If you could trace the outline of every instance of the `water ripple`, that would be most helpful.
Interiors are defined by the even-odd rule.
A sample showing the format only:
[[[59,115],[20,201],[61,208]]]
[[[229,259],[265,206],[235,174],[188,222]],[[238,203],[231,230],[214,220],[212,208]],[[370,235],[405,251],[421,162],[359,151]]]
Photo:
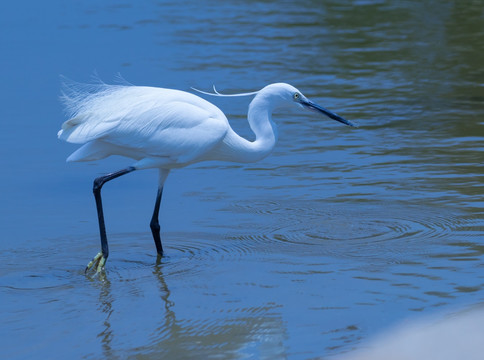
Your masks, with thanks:
[[[300,246],[299,252],[318,253],[324,255],[351,257],[387,257],[394,260],[410,253],[419,254],[426,252],[424,244],[441,243],[457,233],[466,239],[478,236],[478,219],[469,218],[463,213],[456,213],[450,209],[416,206],[405,204],[360,204],[356,207],[337,203],[332,204],[310,201],[276,202],[266,202],[239,204],[232,206],[232,210],[241,213],[260,214],[260,224],[252,224],[249,232],[246,225],[244,233],[231,237],[244,243],[247,248],[254,245],[246,244],[250,241],[265,245],[272,251],[277,251],[277,243]]]
[[[409,259],[417,262],[422,258],[446,259],[454,261],[477,261],[484,253],[484,249],[479,242],[481,220],[449,209],[398,204],[359,203],[355,206],[345,203],[327,203],[316,201],[270,201],[236,203],[220,211],[234,215],[241,220],[234,224],[213,224],[213,230],[207,225],[207,232],[173,232],[164,234],[165,256],[157,261],[150,233],[135,233],[113,234],[110,238],[111,253],[107,268],[109,276],[124,281],[148,277],[152,274],[145,270],[156,265],[162,265],[164,274],[172,276],[195,276],[217,266],[221,261],[236,262],[250,259],[261,260],[282,261],[278,255],[331,257],[367,260],[376,259],[385,263],[408,263]],[[0,287],[12,290],[44,289],[73,286],[73,274],[81,275],[85,264],[92,255],[92,243],[98,239],[93,235],[75,239],[52,239],[52,245],[42,249],[15,249],[1,261],[10,269],[10,273],[4,273]],[[32,264],[32,272],[19,265],[11,262],[21,256],[38,260]]]

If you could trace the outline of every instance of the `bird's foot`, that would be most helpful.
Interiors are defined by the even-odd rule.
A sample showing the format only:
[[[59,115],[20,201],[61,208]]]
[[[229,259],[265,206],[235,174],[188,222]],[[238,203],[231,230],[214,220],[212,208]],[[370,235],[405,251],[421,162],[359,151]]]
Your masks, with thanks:
[[[104,270],[104,266],[106,261],[106,259],[103,255],[102,252],[99,252],[87,265],[85,271],[85,273],[92,268],[95,269],[96,269],[96,273],[99,273]]]

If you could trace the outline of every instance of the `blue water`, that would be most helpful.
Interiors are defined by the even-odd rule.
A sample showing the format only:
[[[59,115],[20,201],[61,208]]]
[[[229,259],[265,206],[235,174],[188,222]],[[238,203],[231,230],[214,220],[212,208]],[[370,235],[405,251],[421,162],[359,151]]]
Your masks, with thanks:
[[[484,95],[482,6],[475,2],[394,3],[389,1],[319,2],[219,2],[208,0],[193,2],[11,2],[0,5],[0,69],[2,104],[0,111],[1,190],[0,243],[0,356],[11,359],[50,358],[277,358],[306,359],[338,355],[358,347],[369,338],[406,319],[469,306],[483,302],[483,185]],[[111,83],[119,72],[129,83],[189,90],[191,86],[209,90],[214,83],[221,92],[255,91],[272,82],[289,82],[320,104],[361,125],[356,130],[296,109],[273,116],[279,127],[279,141],[272,155],[257,164],[203,163],[172,172],[166,183],[161,212],[162,239],[167,254],[158,264],[149,226],[157,185],[157,171],[136,172],[108,183],[102,193],[111,252],[104,277],[84,275],[85,264],[99,251],[99,239],[92,187],[94,177],[132,164],[129,159],[113,158],[93,163],[65,163],[65,159],[77,146],[60,142],[55,135],[66,117],[59,101],[61,74],[80,82],[89,82],[93,74]],[[246,138],[252,137],[245,118],[249,99],[210,99],[226,113],[234,129]]]

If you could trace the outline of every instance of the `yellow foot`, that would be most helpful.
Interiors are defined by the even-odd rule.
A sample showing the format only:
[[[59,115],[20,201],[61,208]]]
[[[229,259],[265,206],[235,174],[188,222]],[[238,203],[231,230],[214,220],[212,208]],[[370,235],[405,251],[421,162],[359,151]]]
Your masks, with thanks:
[[[103,256],[102,252],[99,252],[88,264],[86,267],[85,272],[85,273],[92,268],[94,269],[95,268],[96,269],[96,273],[100,273],[103,269],[104,271],[104,267],[106,260]]]

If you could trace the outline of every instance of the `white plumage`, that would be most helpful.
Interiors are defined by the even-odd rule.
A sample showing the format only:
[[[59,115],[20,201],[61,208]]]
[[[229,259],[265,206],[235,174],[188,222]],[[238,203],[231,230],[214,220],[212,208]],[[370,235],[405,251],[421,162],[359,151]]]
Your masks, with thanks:
[[[257,92],[241,94],[225,95],[218,93],[203,93],[216,96],[241,96],[256,95],[249,106],[248,117],[249,124],[255,135],[255,140],[251,142],[234,133],[222,111],[214,105],[196,95],[178,90],[128,85],[86,85],[66,83],[62,98],[70,117],[62,126],[58,134],[59,139],[69,142],[83,145],[68,157],[67,161],[89,161],[102,159],[112,155],[120,155],[136,160],[132,167],[95,179],[94,190],[98,212],[102,250],[87,267],[89,268],[97,263],[97,270],[101,271],[108,255],[108,248],[100,193],[102,185],[106,182],[135,170],[150,168],[160,168],[158,194],[151,224],[154,239],[159,255],[163,253],[159,232],[158,213],[164,181],[171,169],[206,160],[219,160],[241,162],[253,162],[265,157],[272,151],[277,139],[276,126],[272,120],[272,112],[277,108],[294,104],[316,111],[347,125],[354,126],[351,122],[310,101],[293,86],[282,83],[271,84]]]
[[[105,85],[92,95],[64,96],[67,106],[73,110],[72,118],[65,122],[58,134],[58,138],[72,143],[85,144],[68,158],[68,161],[88,161],[101,159],[111,155],[122,155],[138,160],[145,159],[140,168],[165,166],[169,168],[182,166],[194,161],[208,152],[225,136],[229,128],[228,120],[217,107],[195,95],[175,90],[158,88],[116,85]]]

